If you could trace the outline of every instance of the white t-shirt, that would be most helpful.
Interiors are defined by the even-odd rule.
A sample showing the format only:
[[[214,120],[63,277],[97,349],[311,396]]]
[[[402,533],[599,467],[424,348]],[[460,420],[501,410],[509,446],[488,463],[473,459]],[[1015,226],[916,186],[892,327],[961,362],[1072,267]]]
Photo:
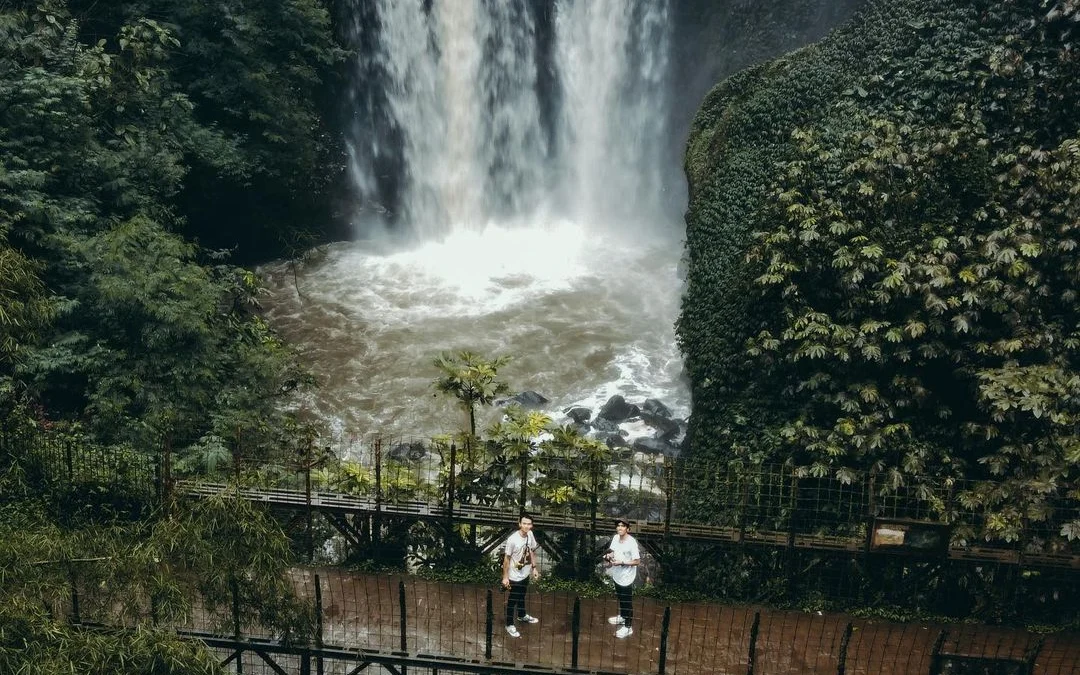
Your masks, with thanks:
[[[610,574],[614,582],[622,586],[629,586],[636,580],[637,566],[628,565],[634,560],[640,559],[639,547],[637,542],[629,533],[621,542],[618,533],[613,538],[609,547],[614,553],[613,565],[610,569]]]
[[[512,581],[521,581],[529,577],[532,571],[531,560],[528,551],[535,551],[538,545],[531,530],[525,538],[521,536],[520,529],[508,536],[504,548],[504,555],[510,558],[510,562],[508,566],[508,578]]]

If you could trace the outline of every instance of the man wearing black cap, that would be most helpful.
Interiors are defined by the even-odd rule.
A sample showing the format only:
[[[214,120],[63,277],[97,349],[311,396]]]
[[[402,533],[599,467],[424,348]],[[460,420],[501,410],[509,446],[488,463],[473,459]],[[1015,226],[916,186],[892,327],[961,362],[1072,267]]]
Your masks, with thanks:
[[[633,619],[632,588],[640,561],[638,542],[629,533],[630,525],[628,521],[619,518],[616,522],[616,532],[609,547],[610,551],[605,556],[615,588],[619,607],[618,615],[610,617],[608,623],[620,626],[614,636],[621,639],[633,634],[632,623]]]

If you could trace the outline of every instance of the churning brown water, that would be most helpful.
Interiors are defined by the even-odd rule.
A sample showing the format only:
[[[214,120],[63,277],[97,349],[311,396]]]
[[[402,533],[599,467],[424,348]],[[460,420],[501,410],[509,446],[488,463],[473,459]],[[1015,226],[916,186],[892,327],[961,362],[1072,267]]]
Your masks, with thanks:
[[[568,221],[467,230],[396,252],[379,252],[359,243],[333,245],[295,271],[283,262],[262,269],[271,292],[263,301],[269,322],[299,348],[323,386],[297,403],[328,422],[335,433],[348,437],[423,437],[462,430],[465,418],[453,401],[433,394],[432,382],[438,374],[431,361],[442,351],[470,350],[489,357],[508,355],[514,360],[499,372],[515,391],[534,390],[551,399],[548,409],[558,422],[564,408],[574,403],[596,407],[616,392],[635,402],[651,396],[663,400],[679,417],[688,414],[689,403],[673,329],[679,303],[678,263],[683,245],[676,236],[609,231]]]

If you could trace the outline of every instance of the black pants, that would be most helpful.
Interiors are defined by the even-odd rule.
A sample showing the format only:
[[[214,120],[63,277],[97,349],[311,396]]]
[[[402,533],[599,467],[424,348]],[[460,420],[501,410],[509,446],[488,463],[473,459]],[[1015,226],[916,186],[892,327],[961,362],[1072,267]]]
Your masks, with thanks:
[[[515,617],[520,619],[526,615],[525,604],[525,598],[529,581],[527,577],[520,581],[510,581],[510,587],[506,604],[505,617],[507,626],[513,625]]]
[[[615,582],[615,589],[618,601],[619,609],[619,614],[624,620],[624,625],[628,627],[632,626],[633,617],[632,594],[632,584],[624,586]]]

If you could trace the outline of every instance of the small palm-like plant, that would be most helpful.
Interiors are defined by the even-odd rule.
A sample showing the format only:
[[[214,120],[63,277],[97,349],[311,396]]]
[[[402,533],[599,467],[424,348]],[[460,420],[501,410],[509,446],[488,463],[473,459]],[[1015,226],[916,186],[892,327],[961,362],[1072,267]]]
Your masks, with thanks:
[[[500,357],[490,360],[468,351],[462,351],[455,355],[447,353],[440,354],[433,362],[441,374],[434,380],[433,385],[438,392],[452,395],[458,399],[468,414],[470,436],[476,437],[475,409],[477,405],[491,405],[499,395],[510,392],[507,383],[497,380],[498,369],[510,362],[510,357]]]

